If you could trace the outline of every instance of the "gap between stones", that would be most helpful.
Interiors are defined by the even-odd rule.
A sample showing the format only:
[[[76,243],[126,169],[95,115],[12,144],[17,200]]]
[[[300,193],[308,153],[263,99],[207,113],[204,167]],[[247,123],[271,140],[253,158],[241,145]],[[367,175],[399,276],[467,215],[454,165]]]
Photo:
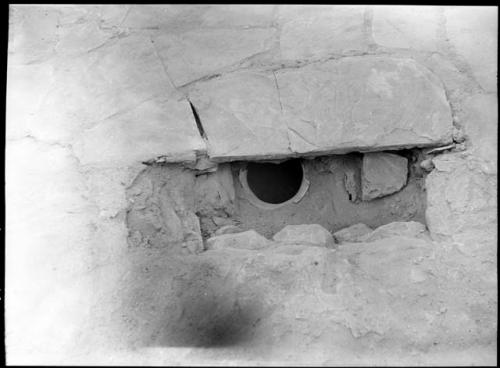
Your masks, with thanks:
[[[188,100],[194,117],[196,124],[198,130],[200,135],[204,140],[208,140],[208,139],[202,124],[196,109],[195,107],[190,100]]]

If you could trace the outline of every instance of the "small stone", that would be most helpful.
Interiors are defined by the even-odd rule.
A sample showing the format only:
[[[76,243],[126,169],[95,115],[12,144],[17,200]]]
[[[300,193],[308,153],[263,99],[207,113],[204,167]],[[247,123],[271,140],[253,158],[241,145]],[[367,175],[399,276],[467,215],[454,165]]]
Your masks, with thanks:
[[[230,248],[243,249],[254,250],[266,248],[270,246],[272,242],[256,232],[255,230],[250,230],[244,232],[227,234],[219,235],[209,238],[206,243],[207,249],[225,249]]]
[[[242,232],[242,230],[238,227],[234,225],[226,225],[221,227],[215,231],[215,235],[233,234],[236,233]]]
[[[214,216],[212,219],[215,224],[219,226],[232,225],[233,223],[233,221],[231,219],[222,217]]]
[[[432,161],[432,159],[425,159],[427,160],[423,160],[420,164],[420,167],[426,171],[429,172],[433,170],[434,169],[434,165]]]
[[[401,236],[419,238],[425,236],[426,229],[425,225],[418,222],[412,221],[407,222],[393,222],[379,227],[368,234],[360,237],[359,241],[366,242],[370,242],[385,238],[396,236]]]
[[[335,248],[335,241],[331,233],[319,224],[305,224],[303,225],[289,225],[284,228],[273,236],[273,240],[286,243],[318,246],[330,248]]]
[[[361,237],[368,234],[372,232],[372,229],[366,225],[362,223],[357,224],[353,225],[338,231],[333,234],[334,239],[339,243],[350,242],[358,242]]]
[[[407,181],[408,165],[408,160],[401,156],[395,154],[385,153],[366,153],[363,158],[361,179],[362,183],[362,200],[367,201],[394,193],[403,188]]]
[[[461,130],[455,127],[454,126],[452,133],[453,142],[460,143],[464,142],[466,138],[464,132]]]

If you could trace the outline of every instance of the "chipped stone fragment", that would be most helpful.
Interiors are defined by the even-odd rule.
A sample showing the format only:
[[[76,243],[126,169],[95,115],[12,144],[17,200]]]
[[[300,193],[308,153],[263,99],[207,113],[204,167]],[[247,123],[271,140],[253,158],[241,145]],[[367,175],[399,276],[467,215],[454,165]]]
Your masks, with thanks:
[[[424,160],[420,163],[420,167],[426,171],[429,172],[434,168],[434,163],[433,165],[432,159],[427,159],[425,160]]]
[[[357,242],[362,237],[372,232],[372,229],[363,223],[359,223],[354,225],[350,226],[338,231],[333,234],[334,239],[339,243],[350,242]]]
[[[381,197],[397,192],[406,185],[408,170],[408,163],[407,159],[398,155],[386,153],[366,153],[363,158],[361,179],[362,181],[362,199],[366,201]]]
[[[232,248],[241,249],[256,250],[266,248],[270,246],[272,242],[256,232],[255,230],[251,230],[243,232],[219,235],[212,237],[207,240],[206,245],[207,249],[221,249]]]
[[[221,235],[228,234],[232,234],[242,232],[242,231],[238,226],[234,225],[224,225],[216,230],[215,233],[216,236]]]
[[[319,224],[304,224],[302,225],[289,225],[284,228],[273,236],[273,240],[280,242],[319,246],[330,248],[335,248],[335,241],[331,233]]]
[[[425,237],[426,229],[425,225],[421,223],[414,221],[410,221],[408,222],[394,222],[381,226],[369,233],[359,238],[359,241],[364,242],[369,242],[378,240],[394,236],[401,236],[417,238]]]

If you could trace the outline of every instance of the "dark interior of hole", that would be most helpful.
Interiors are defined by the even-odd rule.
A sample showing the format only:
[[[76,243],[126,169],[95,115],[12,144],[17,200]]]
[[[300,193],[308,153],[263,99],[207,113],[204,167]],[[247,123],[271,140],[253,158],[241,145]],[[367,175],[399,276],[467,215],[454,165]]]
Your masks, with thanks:
[[[303,171],[301,163],[299,159],[292,159],[279,164],[269,163],[249,163],[247,166],[247,183],[254,194],[261,200],[268,203],[275,204],[282,203],[292,198],[298,191],[301,185],[303,178]]]

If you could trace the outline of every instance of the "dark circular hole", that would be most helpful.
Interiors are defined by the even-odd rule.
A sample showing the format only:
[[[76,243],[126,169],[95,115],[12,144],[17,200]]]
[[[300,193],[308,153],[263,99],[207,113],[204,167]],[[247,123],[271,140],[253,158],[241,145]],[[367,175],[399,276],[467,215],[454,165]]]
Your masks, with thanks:
[[[247,166],[247,182],[249,187],[256,196],[262,201],[273,204],[279,204],[285,202],[293,197],[297,193],[301,186],[303,178],[303,171],[301,163],[299,159],[292,159],[279,164],[269,163],[249,163]]]

